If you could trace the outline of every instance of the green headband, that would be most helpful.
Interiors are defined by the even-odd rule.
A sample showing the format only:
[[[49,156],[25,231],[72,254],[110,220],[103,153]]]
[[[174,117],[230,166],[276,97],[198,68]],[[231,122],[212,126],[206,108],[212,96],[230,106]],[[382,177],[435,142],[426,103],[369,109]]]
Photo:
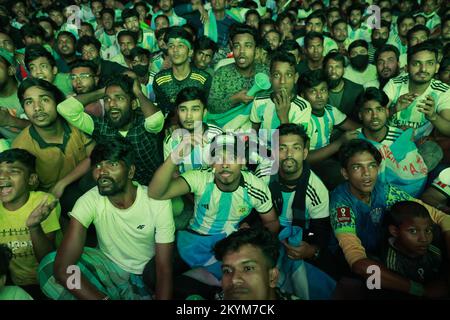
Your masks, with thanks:
[[[190,50],[192,49],[192,44],[191,46],[190,42],[183,38],[177,37],[179,38],[171,38],[168,40],[168,44],[171,44],[171,42],[177,41],[177,40],[183,44]]]

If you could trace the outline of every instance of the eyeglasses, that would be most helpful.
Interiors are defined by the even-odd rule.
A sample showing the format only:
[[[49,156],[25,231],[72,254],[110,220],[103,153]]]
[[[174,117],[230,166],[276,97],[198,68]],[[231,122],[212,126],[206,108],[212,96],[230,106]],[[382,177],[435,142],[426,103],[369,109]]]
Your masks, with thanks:
[[[78,79],[82,79],[80,80],[87,79],[94,76],[93,74],[83,73],[81,74],[77,74],[79,75],[74,74],[70,74],[70,76],[69,76],[72,81]]]

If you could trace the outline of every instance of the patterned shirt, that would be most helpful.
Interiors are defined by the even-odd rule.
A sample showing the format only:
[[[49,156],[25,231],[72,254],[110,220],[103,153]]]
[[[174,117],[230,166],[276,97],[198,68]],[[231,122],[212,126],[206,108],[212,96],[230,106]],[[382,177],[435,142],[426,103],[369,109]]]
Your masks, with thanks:
[[[147,30],[142,30],[142,41],[138,42],[138,46],[148,50],[152,53],[153,53],[159,50],[158,44],[157,41],[155,34],[153,30],[145,29]]]
[[[330,105],[326,105],[324,109],[324,113],[321,117],[314,114],[311,114],[310,130],[311,134],[310,150],[316,150],[322,148],[326,146],[330,143],[330,139],[332,131],[335,126],[339,126],[347,119],[346,115],[336,108]]]

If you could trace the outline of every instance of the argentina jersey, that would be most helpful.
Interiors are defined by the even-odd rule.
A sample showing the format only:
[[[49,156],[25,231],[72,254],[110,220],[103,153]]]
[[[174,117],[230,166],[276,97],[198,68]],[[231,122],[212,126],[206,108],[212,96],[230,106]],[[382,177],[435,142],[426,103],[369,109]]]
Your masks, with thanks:
[[[306,192],[305,218],[317,219],[329,217],[329,197],[328,190],[320,179],[315,173],[311,171]],[[283,203],[282,211],[279,217],[280,225],[284,227],[291,226],[293,218],[292,206],[296,192],[294,188],[292,192],[288,192],[282,191]]]
[[[330,138],[334,127],[340,125],[347,119],[346,115],[336,108],[330,105],[326,105],[324,108],[324,113],[321,117],[314,114],[311,115],[310,127],[311,126],[310,132],[311,132],[310,150],[316,150],[322,148],[326,146],[330,143]]]
[[[430,134],[434,126],[426,119],[425,115],[417,110],[417,104],[423,100],[429,95],[433,98],[435,103],[436,113],[450,109],[450,87],[446,84],[436,79],[432,79],[430,84],[423,94],[418,97],[406,108],[394,114],[390,120],[390,125],[404,129],[410,127],[414,129],[414,139],[417,140]],[[409,92],[409,75],[407,74],[396,77],[390,80],[383,89],[391,102],[390,107],[392,108],[397,102],[400,96]]]
[[[351,26],[349,24],[348,27],[348,39],[352,42],[356,40],[364,40],[369,43],[371,43],[371,30],[368,26],[363,23],[359,29],[353,30]]]
[[[153,31],[151,30],[144,30],[142,36],[142,42],[138,43],[138,46],[148,50],[152,53],[153,53],[159,50],[159,49],[156,37]]]
[[[194,215],[190,222],[189,228],[198,233],[205,235],[215,235],[223,233],[228,235],[237,230],[240,222],[247,216],[248,216],[253,208],[259,213],[263,214],[269,212],[272,208],[272,198],[268,186],[262,181],[251,173],[242,171],[241,182],[238,188],[232,192],[224,192],[219,189],[214,182],[214,174],[212,169],[191,170],[181,175],[186,181],[195,197],[195,202]]]

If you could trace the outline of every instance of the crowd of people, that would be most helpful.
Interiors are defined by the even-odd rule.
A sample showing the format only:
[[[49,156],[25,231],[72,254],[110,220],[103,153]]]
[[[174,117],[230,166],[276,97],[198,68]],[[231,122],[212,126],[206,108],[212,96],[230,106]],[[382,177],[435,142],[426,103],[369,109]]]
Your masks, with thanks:
[[[54,299],[133,300],[203,299],[207,300],[446,299],[450,296],[450,4],[442,0],[243,0],[128,0],[0,0],[0,300]]]

